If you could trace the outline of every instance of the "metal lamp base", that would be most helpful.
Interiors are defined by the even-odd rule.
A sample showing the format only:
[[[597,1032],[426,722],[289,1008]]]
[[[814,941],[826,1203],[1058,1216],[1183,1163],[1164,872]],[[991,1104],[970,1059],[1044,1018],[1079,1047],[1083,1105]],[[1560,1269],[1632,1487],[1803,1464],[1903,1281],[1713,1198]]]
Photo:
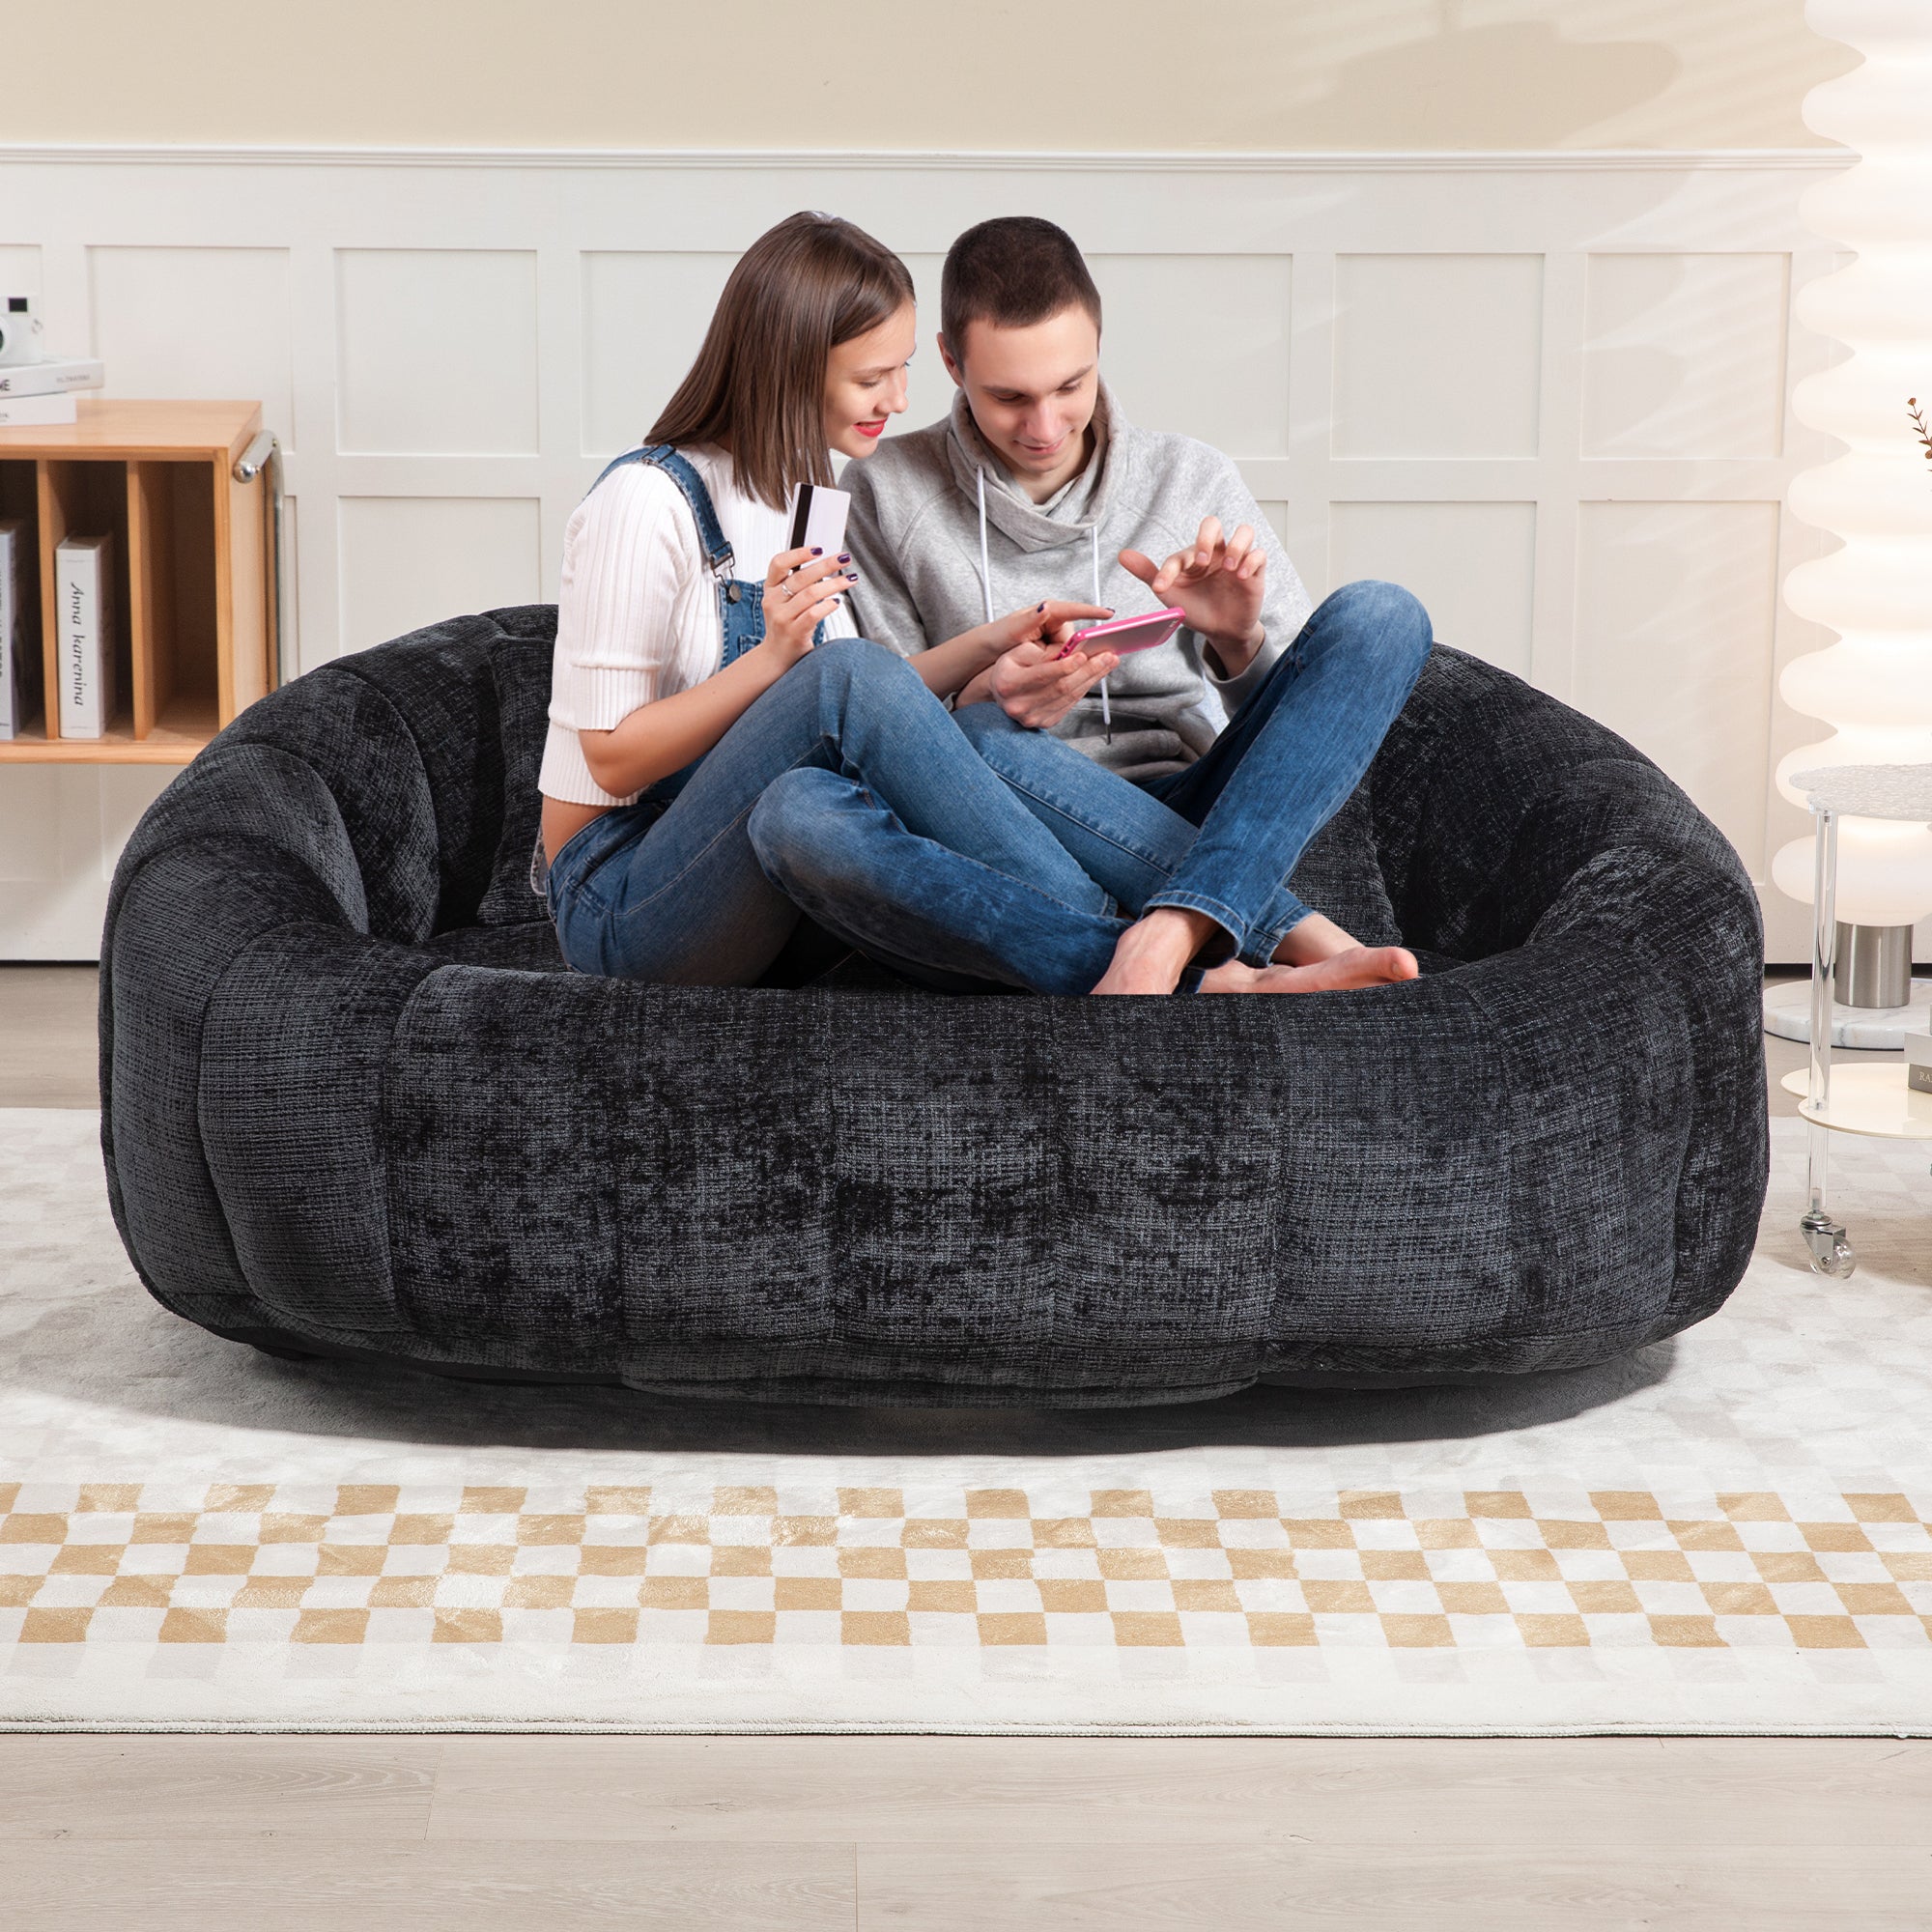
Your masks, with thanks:
[[[1913,929],[1909,924],[1884,925],[1852,924],[1841,921],[1835,924],[1835,962],[1833,990],[1835,1000],[1849,1007],[1866,1009],[1893,1009],[1907,1006],[1911,997]]]

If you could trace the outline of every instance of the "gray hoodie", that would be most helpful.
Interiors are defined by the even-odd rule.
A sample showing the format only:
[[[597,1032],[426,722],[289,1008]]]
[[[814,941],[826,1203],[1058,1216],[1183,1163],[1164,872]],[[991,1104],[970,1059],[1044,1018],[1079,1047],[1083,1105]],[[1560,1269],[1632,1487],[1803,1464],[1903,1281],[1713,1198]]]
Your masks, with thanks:
[[[1184,768],[1203,753],[1303,624],[1312,606],[1295,571],[1229,457],[1186,436],[1140,430],[1126,421],[1103,384],[1094,420],[1095,448],[1084,469],[1043,505],[1033,504],[980,436],[960,391],[947,420],[883,442],[871,457],[847,467],[840,481],[852,497],[846,539],[862,576],[854,600],[860,632],[908,656],[1043,597],[1094,602],[1128,616],[1161,608],[1154,594],[1118,562],[1121,549],[1137,549],[1159,563],[1194,541],[1202,519],[1214,514],[1230,533],[1242,522],[1253,526],[1267,553],[1264,645],[1240,677],[1223,680],[1207,668],[1201,639],[1185,627],[1166,645],[1127,656],[1109,680],[1112,744],[1104,742],[1099,690],[1077,703],[1054,730],[1108,768],[1140,779]]]

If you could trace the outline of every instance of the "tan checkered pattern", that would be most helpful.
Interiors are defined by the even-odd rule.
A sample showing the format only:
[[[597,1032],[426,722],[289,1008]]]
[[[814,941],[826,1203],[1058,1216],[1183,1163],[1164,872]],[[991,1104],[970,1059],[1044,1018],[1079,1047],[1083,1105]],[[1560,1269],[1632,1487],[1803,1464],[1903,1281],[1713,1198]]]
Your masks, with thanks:
[[[1223,1489],[1186,1502],[1133,1489],[1083,1492],[1078,1514],[1019,1489],[970,1489],[909,1499],[900,1488],[843,1488],[799,1498],[766,1487],[708,1489],[696,1496],[615,1486],[549,1496],[522,1488],[345,1486],[322,1492],[267,1485],[214,1486],[186,1503],[153,1485],[0,1486],[0,1644],[499,1643],[915,1646],[1201,1646],[1921,1648],[1932,1642],[1932,1542],[1924,1497],[1850,1492],[1794,1508],[1776,1492],[1716,1493],[1697,1506],[1640,1491],[1580,1492],[1566,1505],[1520,1492],[1351,1492],[1314,1497]]]

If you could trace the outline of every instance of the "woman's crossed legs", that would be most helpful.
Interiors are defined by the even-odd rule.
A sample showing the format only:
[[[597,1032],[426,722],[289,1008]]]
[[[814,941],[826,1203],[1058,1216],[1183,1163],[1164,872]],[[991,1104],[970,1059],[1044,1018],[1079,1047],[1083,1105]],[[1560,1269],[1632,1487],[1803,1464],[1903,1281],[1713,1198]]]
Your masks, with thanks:
[[[552,862],[552,903],[565,958],[586,973],[686,984],[752,984],[774,960],[810,903],[772,882],[753,836],[764,803],[789,786],[824,780],[890,801],[895,836],[883,853],[888,889],[911,926],[962,915],[977,895],[994,891],[1047,915],[1046,949],[1077,933],[1080,958],[1110,953],[1125,924],[1109,898],[977,754],[945,710],[902,659],[867,640],[842,639],[813,649],[744,712],[659,816],[649,804],[614,810],[584,828]],[[1064,980],[1065,964],[1048,969]]]

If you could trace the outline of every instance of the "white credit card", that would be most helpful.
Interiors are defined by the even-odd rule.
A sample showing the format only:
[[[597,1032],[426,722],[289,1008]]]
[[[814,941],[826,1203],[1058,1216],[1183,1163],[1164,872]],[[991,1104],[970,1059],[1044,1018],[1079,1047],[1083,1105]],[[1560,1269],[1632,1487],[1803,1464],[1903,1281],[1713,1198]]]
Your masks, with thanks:
[[[812,547],[831,556],[842,552],[850,494],[829,486],[803,484],[796,487],[791,506],[789,548]]]

